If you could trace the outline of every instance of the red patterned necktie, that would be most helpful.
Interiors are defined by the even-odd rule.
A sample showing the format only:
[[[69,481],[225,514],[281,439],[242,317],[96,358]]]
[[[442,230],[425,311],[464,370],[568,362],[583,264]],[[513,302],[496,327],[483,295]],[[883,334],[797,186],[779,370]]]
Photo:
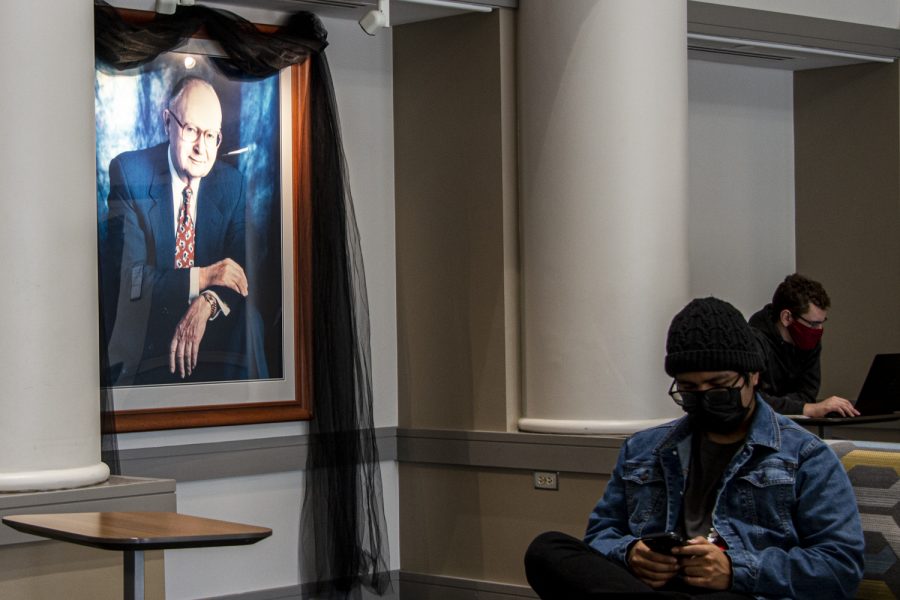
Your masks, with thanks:
[[[190,213],[190,204],[192,196],[192,190],[188,185],[182,190],[183,200],[178,217],[178,225],[176,234],[175,265],[176,268],[190,268],[194,266],[194,235],[195,231],[194,222]]]

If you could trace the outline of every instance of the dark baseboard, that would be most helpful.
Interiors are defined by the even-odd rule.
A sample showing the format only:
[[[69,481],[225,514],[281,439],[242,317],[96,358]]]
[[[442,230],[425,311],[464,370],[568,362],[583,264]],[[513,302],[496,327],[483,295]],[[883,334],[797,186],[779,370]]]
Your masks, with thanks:
[[[210,597],[203,600],[326,600],[321,597],[317,598],[311,597],[312,584],[304,584],[277,588],[273,588],[223,596]],[[380,596],[363,587],[348,595],[347,600],[399,600],[400,596],[399,585],[399,571],[392,571],[390,575],[391,584],[384,594]]]
[[[399,575],[400,581],[400,600],[512,600],[535,599],[539,597],[529,587],[525,586],[452,577],[405,572],[401,571]]]
[[[384,595],[379,596],[365,589],[360,590],[358,594],[351,595],[348,600],[513,600],[536,599],[537,595],[529,587],[469,579],[393,571],[391,575],[391,586]],[[297,585],[224,596],[211,597],[204,600],[314,600],[303,593],[311,590],[306,586]]]

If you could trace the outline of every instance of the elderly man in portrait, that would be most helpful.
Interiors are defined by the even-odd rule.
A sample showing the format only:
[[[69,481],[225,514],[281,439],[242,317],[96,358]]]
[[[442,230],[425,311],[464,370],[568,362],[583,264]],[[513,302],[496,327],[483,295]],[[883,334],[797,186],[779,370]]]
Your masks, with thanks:
[[[197,77],[186,77],[174,85],[161,117],[169,141],[149,148],[120,154],[109,163],[109,246],[101,248],[101,262],[112,260],[115,266],[100,273],[105,298],[116,298],[105,309],[109,385],[130,385],[238,379],[247,378],[244,306],[249,287],[245,271],[245,215],[244,178],[238,170],[216,158],[222,139],[222,109],[217,93],[209,83]]]

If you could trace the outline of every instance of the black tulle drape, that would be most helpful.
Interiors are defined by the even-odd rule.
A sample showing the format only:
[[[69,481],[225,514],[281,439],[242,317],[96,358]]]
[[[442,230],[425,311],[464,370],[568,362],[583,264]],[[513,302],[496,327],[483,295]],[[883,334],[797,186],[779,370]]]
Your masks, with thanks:
[[[261,33],[253,24],[230,12],[203,6],[179,7],[174,15],[156,15],[152,20],[140,24],[125,22],[113,7],[99,0],[95,2],[95,50],[98,63],[120,70],[138,67],[183,43],[203,25],[207,35],[221,45],[237,69],[251,76],[268,76],[292,64],[310,61],[311,163],[312,178],[313,358],[314,417],[310,422],[305,492],[301,508],[300,557],[303,580],[316,583],[306,588],[313,597],[342,598],[357,594],[362,584],[381,595],[389,586],[387,548],[378,453],[373,428],[371,371],[367,296],[362,258],[345,163],[338,117],[329,69],[324,52],[327,33],[316,15],[304,12],[291,15],[285,24],[272,33]],[[102,443],[109,464],[117,463],[113,432]],[[104,423],[111,422],[112,403],[105,397],[102,406]]]

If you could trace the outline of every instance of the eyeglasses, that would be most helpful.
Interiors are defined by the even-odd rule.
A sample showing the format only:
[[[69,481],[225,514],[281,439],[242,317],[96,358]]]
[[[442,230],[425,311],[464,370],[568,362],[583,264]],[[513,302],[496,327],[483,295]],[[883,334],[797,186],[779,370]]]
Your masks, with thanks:
[[[190,143],[195,143],[202,138],[207,146],[218,148],[222,141],[222,135],[221,131],[209,130],[202,130],[190,123],[182,123],[170,108],[169,113],[179,126],[180,136],[183,141]]]
[[[745,384],[735,385],[743,379],[746,381],[744,374],[740,374],[730,385],[710,388],[702,391],[688,391],[677,389],[678,381],[673,381],[668,393],[675,403],[680,406],[690,408],[703,404],[708,407],[726,404],[730,401],[731,395],[731,390],[741,389]]]
[[[827,318],[820,321],[811,321],[803,317],[798,315],[792,314],[793,318],[794,318],[802,322],[808,327],[815,329],[822,328],[827,320]]]

